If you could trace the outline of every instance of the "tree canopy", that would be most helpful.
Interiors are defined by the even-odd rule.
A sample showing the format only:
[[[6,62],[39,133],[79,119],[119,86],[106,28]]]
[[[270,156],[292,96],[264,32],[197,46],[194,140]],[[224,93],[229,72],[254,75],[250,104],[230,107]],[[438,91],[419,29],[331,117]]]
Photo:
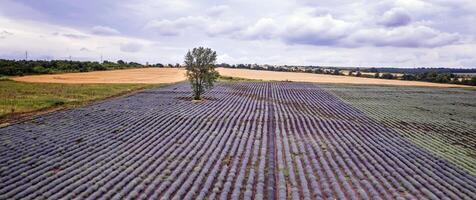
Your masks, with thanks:
[[[96,71],[118,69],[136,68],[145,67],[145,66],[139,63],[131,62],[127,63],[121,60],[116,63],[108,61],[105,61],[101,63],[97,62],[85,61],[50,60],[52,61],[35,60],[37,61],[29,60],[17,60],[19,61],[12,60],[8,60],[0,59],[0,75],[11,76],[31,75],[36,74],[51,74],[55,73],[76,72],[81,72]]]
[[[199,47],[188,51],[185,56],[185,60],[186,74],[189,81],[192,87],[194,100],[200,100],[202,95],[205,91],[207,89],[211,88],[219,75],[215,68],[216,68],[215,64],[217,55],[216,52],[209,48]]]

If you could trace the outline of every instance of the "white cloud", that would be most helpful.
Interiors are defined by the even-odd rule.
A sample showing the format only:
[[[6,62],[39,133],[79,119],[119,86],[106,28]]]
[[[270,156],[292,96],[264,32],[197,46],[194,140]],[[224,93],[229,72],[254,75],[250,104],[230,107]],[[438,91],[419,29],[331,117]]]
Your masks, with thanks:
[[[231,9],[229,7],[228,5],[216,5],[218,6],[213,6],[209,8],[206,10],[206,14],[213,17],[218,17]]]
[[[18,20],[14,21],[4,18],[0,16],[0,22],[1,26],[8,27],[8,32],[15,33],[4,38],[0,44],[0,50],[1,54],[9,58],[19,59],[24,57],[24,52],[28,50],[29,56],[33,59],[67,59],[70,55],[74,59],[95,60],[99,60],[101,52],[105,54],[105,58],[115,58],[110,60],[125,59],[129,59],[134,60],[138,58],[122,52],[132,52],[141,50],[143,44],[153,43],[146,40],[133,38],[116,36],[108,37],[89,34],[76,29],[61,26],[29,21],[22,21]]]
[[[210,20],[210,19],[204,23],[206,23],[207,24],[203,27],[205,28],[205,32],[210,36],[233,35],[240,30],[242,30],[245,25],[239,22],[235,22],[223,20]]]
[[[323,45],[338,45],[340,42],[340,40],[349,35],[353,28],[354,28],[354,24],[333,18],[331,15],[326,15],[324,16],[313,17],[311,16],[301,16],[292,18],[283,25],[285,27],[282,35],[282,39],[289,43],[293,44],[295,43],[300,44]]]
[[[429,47],[429,48],[448,45],[457,43],[462,40],[461,36],[455,33],[444,33],[434,29],[425,26],[416,25],[410,26],[401,27],[390,29],[378,28],[380,29],[365,29],[358,31],[354,34],[350,35],[347,41],[352,45],[365,45],[365,44],[377,46],[413,47],[415,48],[422,47]]]
[[[154,20],[150,21],[146,24],[145,29],[147,29],[155,31],[159,34],[162,35],[171,36],[175,36],[179,35],[185,30],[189,28],[197,27],[201,27],[207,23],[207,21],[204,17],[198,16],[199,17],[191,16],[186,16],[188,17],[183,17],[173,20],[164,19],[160,20]]]
[[[201,16],[186,16],[188,17],[183,17],[172,20],[165,19],[159,20],[153,20],[148,22],[144,28],[146,30],[151,30],[160,35],[167,36],[177,36],[181,35],[185,32],[191,32],[195,34],[202,32],[207,34],[209,36],[215,36],[227,34],[232,34],[240,29],[245,25],[241,24],[243,23],[224,20],[217,19],[209,17]]]
[[[134,53],[135,52],[139,52],[143,47],[143,45],[139,43],[133,42],[127,42],[129,43],[124,43],[120,45],[120,50],[126,52],[130,52]]]
[[[249,39],[268,39],[272,38],[276,36],[280,30],[278,24],[274,19],[270,18],[261,18],[254,24],[249,26],[241,32],[241,37]]]

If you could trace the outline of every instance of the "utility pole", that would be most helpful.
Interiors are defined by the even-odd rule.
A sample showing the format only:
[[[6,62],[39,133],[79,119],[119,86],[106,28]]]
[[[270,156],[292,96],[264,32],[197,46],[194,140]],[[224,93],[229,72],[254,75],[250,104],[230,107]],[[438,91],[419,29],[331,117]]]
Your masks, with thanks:
[[[103,63],[103,54],[101,52],[100,62]]]
[[[27,62],[28,58],[28,51],[25,51],[25,59]]]

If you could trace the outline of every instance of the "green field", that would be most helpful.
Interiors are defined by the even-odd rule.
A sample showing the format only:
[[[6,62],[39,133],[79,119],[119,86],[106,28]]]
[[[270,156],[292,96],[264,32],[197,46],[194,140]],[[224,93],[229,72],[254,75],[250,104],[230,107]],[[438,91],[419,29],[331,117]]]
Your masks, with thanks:
[[[13,81],[3,78],[0,82],[0,120],[14,114],[29,112],[44,109],[62,106],[63,107],[79,105],[90,101],[102,99],[113,96],[124,94],[131,91],[153,87],[158,85],[136,84],[64,84],[42,83],[26,83]]]
[[[476,174],[476,101],[474,101],[476,96],[476,91],[466,89],[444,88],[404,87],[382,86],[363,86],[341,85],[319,85],[323,88],[333,93],[347,103],[359,109],[369,116],[379,121],[387,127],[395,130],[416,144],[442,157],[467,170],[472,174]]]

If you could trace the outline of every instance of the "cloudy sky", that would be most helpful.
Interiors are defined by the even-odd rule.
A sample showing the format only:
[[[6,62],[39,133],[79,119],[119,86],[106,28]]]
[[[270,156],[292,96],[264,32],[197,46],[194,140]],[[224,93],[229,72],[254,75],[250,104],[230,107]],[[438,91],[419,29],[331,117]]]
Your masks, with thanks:
[[[70,56],[75,60],[100,60],[101,56],[105,59],[114,61],[120,59],[145,63],[181,63],[186,50],[198,46],[212,47],[219,55],[219,62],[236,63],[323,65],[352,66],[385,66],[408,67],[422,66],[443,67],[467,67],[476,68],[476,1],[472,0],[366,0],[362,1],[342,0],[323,1],[317,0],[228,0],[222,1],[208,0],[26,0],[0,0],[0,58],[15,59],[22,59],[27,50],[31,59],[65,59]]]

